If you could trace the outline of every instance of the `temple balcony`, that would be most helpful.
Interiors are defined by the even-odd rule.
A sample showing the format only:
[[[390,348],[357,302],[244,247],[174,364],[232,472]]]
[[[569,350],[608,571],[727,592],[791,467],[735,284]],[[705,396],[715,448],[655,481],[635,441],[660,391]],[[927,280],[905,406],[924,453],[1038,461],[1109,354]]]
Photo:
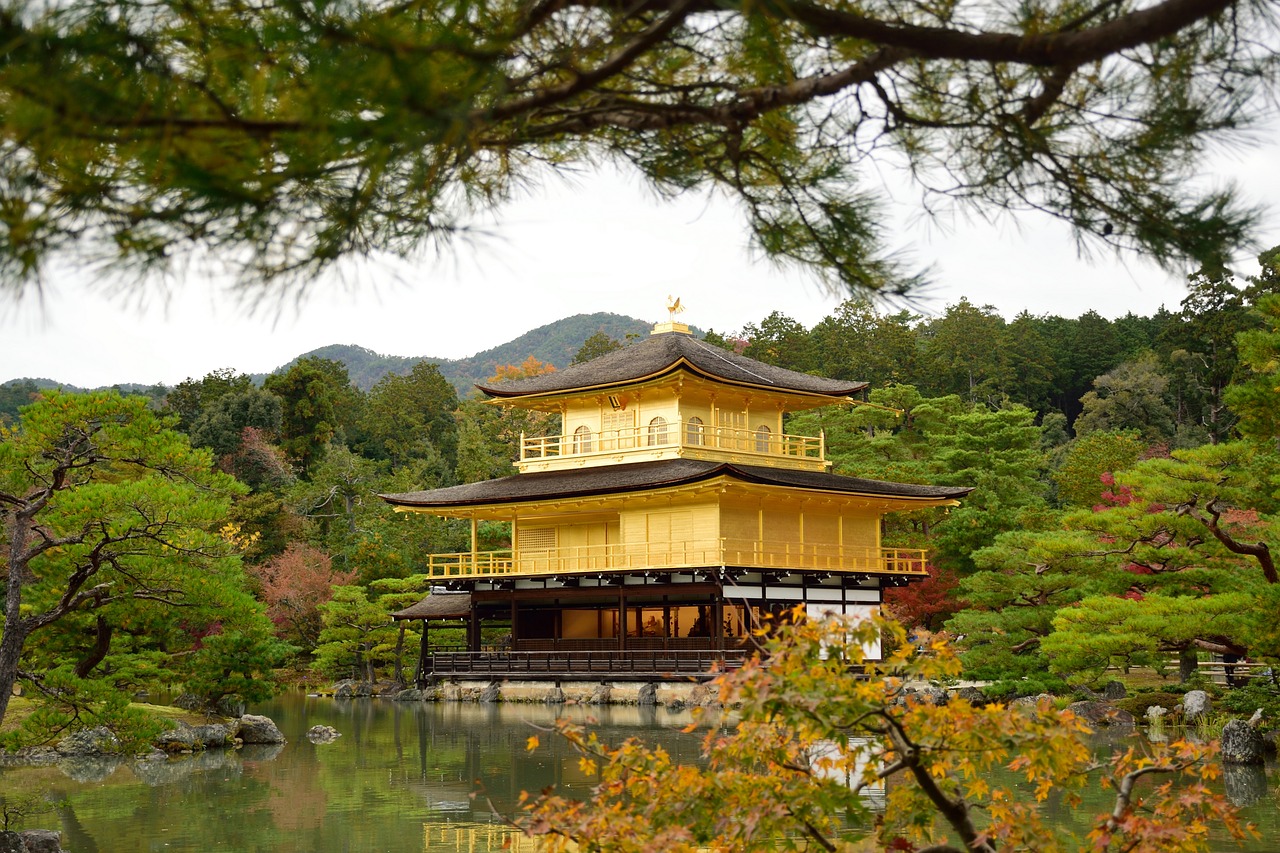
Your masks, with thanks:
[[[714,540],[647,544],[612,544],[542,549],[515,554],[512,550],[434,554],[429,558],[428,575],[444,579],[457,579],[560,575],[566,576],[657,571],[682,571],[724,566],[766,571],[811,571],[927,577],[925,549],[848,547],[837,545],[801,544],[770,546],[756,541],[723,539]]]
[[[580,429],[572,434],[527,437],[522,434],[517,468],[521,473],[678,458],[696,459],[826,472],[830,464],[825,458],[825,436],[812,437],[771,432],[766,429],[754,430],[671,423],[618,430],[595,432]]]

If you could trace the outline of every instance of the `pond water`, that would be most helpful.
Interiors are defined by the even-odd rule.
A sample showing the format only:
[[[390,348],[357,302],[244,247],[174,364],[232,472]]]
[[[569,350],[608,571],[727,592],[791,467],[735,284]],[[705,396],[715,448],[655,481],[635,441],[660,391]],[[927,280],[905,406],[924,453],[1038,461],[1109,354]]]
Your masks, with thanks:
[[[577,770],[575,754],[555,737],[541,736],[542,746],[531,755],[525,748],[527,738],[561,714],[582,719],[594,715],[605,738],[615,742],[633,734],[664,745],[679,762],[697,759],[700,736],[681,733],[691,715],[659,708],[615,707],[594,708],[504,704],[402,703],[373,699],[342,701],[294,694],[252,709],[275,719],[289,741],[288,745],[213,752],[161,762],[80,761],[49,767],[0,770],[0,797],[40,791],[50,793],[54,810],[26,821],[31,826],[62,829],[64,847],[73,853],[233,850],[249,853],[460,851],[479,853],[500,850],[508,831],[499,815],[513,813],[521,790],[536,791],[553,784],[572,790],[589,783]],[[1222,849],[1275,850],[1280,842],[1275,766],[1225,779],[1229,794],[1251,802],[1246,816],[1261,826],[1262,840],[1245,848],[1223,843]],[[332,744],[311,745],[304,733],[316,723],[333,726],[344,735]],[[1100,791],[1088,806],[1091,816],[1108,808]],[[1104,753],[1115,745],[1101,738],[1097,748]],[[1076,817],[1064,812],[1057,818],[1071,824]],[[530,850],[513,837],[513,850]]]

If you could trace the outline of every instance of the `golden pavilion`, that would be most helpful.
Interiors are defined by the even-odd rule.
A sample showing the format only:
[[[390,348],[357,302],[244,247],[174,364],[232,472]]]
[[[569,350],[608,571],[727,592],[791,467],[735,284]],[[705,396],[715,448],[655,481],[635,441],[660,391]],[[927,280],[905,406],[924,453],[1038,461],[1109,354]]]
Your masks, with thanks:
[[[396,615],[396,619],[458,620],[467,626],[465,649],[432,652],[424,628],[418,682],[439,678],[689,679],[732,665],[753,651],[752,633],[765,616],[803,606],[812,614],[835,612],[855,617],[879,606],[884,588],[927,577],[923,550],[887,547],[880,537],[885,513],[957,504],[971,489],[885,482],[831,474],[823,437],[785,434],[785,413],[849,403],[867,384],[812,376],[757,362],[694,338],[685,324],[660,323],[649,338],[585,363],[541,375],[479,388],[497,404],[560,414],[559,435],[522,436],[516,475],[422,492],[382,495],[398,511],[469,520],[472,533],[470,552],[432,555],[429,570],[439,581],[431,596]],[[510,549],[477,550],[479,522],[509,524]],[[509,625],[509,638],[497,647],[481,643],[483,625]]]

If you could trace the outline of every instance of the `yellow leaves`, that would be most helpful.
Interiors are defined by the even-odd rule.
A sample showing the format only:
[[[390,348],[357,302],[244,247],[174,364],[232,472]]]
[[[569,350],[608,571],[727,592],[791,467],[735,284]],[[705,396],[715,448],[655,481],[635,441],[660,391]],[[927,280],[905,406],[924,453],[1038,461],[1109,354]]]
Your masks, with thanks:
[[[219,537],[243,553],[248,551],[261,540],[261,534],[258,530],[247,534],[242,534],[240,524],[233,522],[226,522],[217,532]]]
[[[536,735],[531,735],[526,742],[526,751],[531,752],[535,751],[539,747],[540,743],[539,737]]]

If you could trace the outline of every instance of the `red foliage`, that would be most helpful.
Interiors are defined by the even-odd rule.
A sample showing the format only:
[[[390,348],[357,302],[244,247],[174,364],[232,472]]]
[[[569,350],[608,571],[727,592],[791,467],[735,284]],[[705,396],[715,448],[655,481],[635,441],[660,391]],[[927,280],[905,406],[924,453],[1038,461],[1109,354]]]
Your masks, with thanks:
[[[1114,475],[1110,472],[1104,472],[1099,478],[1101,483],[1106,487],[1101,494],[1102,503],[1092,506],[1095,513],[1114,507],[1124,507],[1129,505],[1134,499],[1133,493],[1129,487],[1122,485],[1116,486]]]
[[[332,598],[332,586],[350,584],[356,577],[356,571],[338,572],[333,569],[329,556],[318,549],[302,543],[291,543],[283,553],[261,565],[247,567],[261,584],[261,598],[267,604],[269,617],[276,626],[279,637],[308,651],[314,648],[318,640],[321,624],[319,606]]]
[[[219,467],[254,489],[269,488],[287,483],[293,476],[283,451],[269,440],[262,430],[254,427],[246,427],[242,430],[240,447],[235,453],[224,457],[219,462]]]
[[[1139,456],[1140,461],[1156,458],[1167,459],[1172,457],[1168,443],[1157,443],[1152,445],[1142,452]]]
[[[908,629],[923,628],[933,631],[939,631],[948,618],[965,607],[966,603],[955,594],[959,584],[957,575],[950,570],[940,569],[930,565],[928,579],[885,590],[884,603],[889,612]]]
[[[220,635],[223,629],[221,621],[215,621],[202,626],[196,626],[186,622],[180,623],[180,628],[195,640],[192,649],[197,650],[202,648],[202,642],[205,637]]]

